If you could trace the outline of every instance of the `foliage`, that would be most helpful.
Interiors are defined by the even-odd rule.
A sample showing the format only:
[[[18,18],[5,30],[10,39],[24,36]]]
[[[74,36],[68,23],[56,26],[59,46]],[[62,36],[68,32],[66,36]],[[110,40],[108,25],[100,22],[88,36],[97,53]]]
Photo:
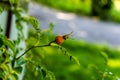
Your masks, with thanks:
[[[105,19],[104,20],[109,18],[110,14],[110,12],[109,12],[112,7],[112,0],[100,0],[99,2],[96,0],[92,0],[92,15],[95,16],[100,16],[101,19]]]
[[[55,76],[54,76],[53,72],[49,71],[39,63],[37,63],[32,60],[31,60],[27,57],[23,57],[24,55],[32,49],[37,48],[47,47],[51,47],[53,46],[59,48],[64,49],[66,56],[70,57],[70,60],[74,60],[78,63],[79,61],[74,57],[68,53],[67,52],[63,47],[57,44],[53,43],[53,41],[48,42],[50,43],[42,44],[38,44],[41,40],[41,36],[43,36],[46,31],[47,33],[51,32],[53,28],[53,24],[51,22],[50,27],[48,30],[40,30],[39,27],[39,23],[37,19],[31,16],[27,15],[27,16],[22,14],[26,14],[26,13],[22,7],[21,9],[20,1],[18,0],[9,0],[7,1],[1,1],[1,2],[0,8],[1,12],[5,10],[11,11],[15,16],[16,18],[16,29],[18,30],[18,34],[17,40],[12,40],[7,38],[2,32],[3,31],[1,27],[0,30],[0,61],[0,79],[3,80],[17,80],[19,79],[19,75],[23,72],[23,64],[30,63],[34,66],[36,74],[39,73],[41,74],[40,79],[53,80],[55,80]],[[19,54],[21,50],[24,50],[18,46],[22,41],[26,41],[25,40],[23,32],[23,27],[22,23],[25,22],[32,25],[34,29],[33,31],[36,33],[36,37],[35,41],[38,43],[33,44],[26,50],[20,55]],[[10,7],[9,8],[5,7],[6,5]]]
[[[7,38],[2,32],[3,31],[1,27],[0,28],[0,79],[3,80],[7,80],[9,79],[14,80],[18,80],[18,76],[22,73],[23,69],[22,65],[27,62],[26,61],[24,58],[18,59],[17,58],[18,55],[22,49],[22,48],[19,47],[20,42],[24,41],[24,36],[22,30],[23,29],[22,22],[24,22],[23,18],[24,19],[26,19],[25,17],[27,16],[22,16],[21,12],[22,13],[25,13],[26,14],[24,10],[22,9],[20,3],[22,3],[18,0],[3,0],[1,1],[0,2],[0,10],[1,14],[4,10],[12,11],[12,15],[13,13],[16,17],[16,27],[18,31],[18,35],[17,33],[18,37],[17,40],[12,40]],[[38,23],[32,23],[30,24],[38,25]],[[32,19],[29,15],[28,17],[33,20],[30,21],[34,21],[34,19]]]
[[[50,7],[61,10],[68,12],[72,12],[77,14],[79,15],[83,15],[92,16],[90,17],[94,16],[100,19],[108,21],[120,22],[120,17],[119,15],[120,11],[117,11],[115,8],[115,4],[114,2],[119,0],[99,0],[101,1],[95,0],[58,0],[60,1],[52,0],[32,0],[38,2],[41,4],[43,4]]]
[[[67,12],[73,12],[79,14],[86,15],[90,15],[91,13],[91,1],[89,0],[58,0],[60,1],[52,0],[34,0],[36,1],[43,4],[53,8],[59,9]]]
[[[116,63],[116,60],[120,61],[120,51],[109,47],[105,45],[96,44],[92,44],[82,41],[71,39],[67,39],[61,46],[68,50],[66,51],[71,53],[71,55],[77,56],[80,62],[80,63],[79,67],[75,62],[74,64],[73,60],[69,61],[70,56],[68,59],[64,56],[65,54],[66,55],[64,50],[63,48],[61,53],[61,50],[61,48],[57,49],[56,47],[47,47],[39,49],[40,48],[32,49],[27,55],[27,57],[31,60],[42,65],[54,73],[57,80],[79,80],[77,79],[86,80],[107,80],[117,80],[120,76],[119,77],[120,73],[119,63],[115,65],[114,63]],[[30,63],[29,62],[26,66],[27,68],[26,73],[31,73],[25,75],[25,80],[32,80],[36,78],[38,80],[39,80],[40,73],[38,73],[34,72],[34,68],[32,64]],[[40,43],[38,44],[45,44],[54,39],[56,35],[50,32],[50,33],[45,32],[41,37],[42,37]],[[34,41],[36,41],[35,35],[37,34],[35,33],[33,33],[32,29],[29,33],[28,45],[29,47],[31,43],[32,45]],[[114,65],[116,66],[114,68],[112,65]],[[62,54],[60,53],[64,54],[64,55],[60,55]],[[35,53],[37,55],[34,55]],[[34,76],[29,76],[32,75]],[[34,54],[32,54],[33,52]],[[32,70],[31,68],[32,66]],[[47,80],[46,78],[45,80]],[[44,40],[46,41],[43,41]]]
[[[7,6],[9,6],[9,8],[5,7],[6,0],[1,6],[0,4],[1,11],[7,10],[11,10],[12,12],[16,17],[16,27],[18,31],[18,35],[17,40],[13,40],[9,39],[4,35],[2,33],[2,28],[0,28],[0,79],[3,80],[9,80],[9,79],[13,80],[17,80],[20,78],[18,77],[23,71],[23,65],[26,64],[26,68],[24,78],[24,80],[35,80],[33,79],[40,80],[76,80],[80,79],[85,80],[89,79],[90,80],[97,80],[95,79],[104,80],[110,80],[108,79],[114,80],[118,79],[120,72],[119,73],[119,68],[117,69],[113,67],[112,67],[114,60],[118,60],[118,62],[120,57],[119,51],[115,51],[108,48],[89,44],[82,42],[70,40],[69,39],[65,41],[64,42],[63,44],[59,45],[55,43],[55,37],[52,33],[52,30],[54,26],[51,22],[50,25],[48,29],[44,30],[39,29],[39,23],[37,19],[31,16],[27,15],[28,16],[23,16],[21,13],[27,14],[26,13],[21,6],[19,1],[17,0],[9,0]],[[30,34],[29,39],[25,40],[22,30],[23,29],[22,22],[25,22],[32,25],[34,29],[28,34]],[[18,55],[21,50],[22,50],[19,46],[19,45],[21,41],[26,41],[27,43],[27,49],[20,55]],[[26,57],[22,57],[26,54],[27,54]],[[64,55],[58,54],[56,53],[61,53]],[[64,34],[65,38],[67,37]],[[78,58],[74,57],[77,56]],[[119,65],[120,64],[116,65],[119,66]],[[72,55],[74,54],[75,56]]]

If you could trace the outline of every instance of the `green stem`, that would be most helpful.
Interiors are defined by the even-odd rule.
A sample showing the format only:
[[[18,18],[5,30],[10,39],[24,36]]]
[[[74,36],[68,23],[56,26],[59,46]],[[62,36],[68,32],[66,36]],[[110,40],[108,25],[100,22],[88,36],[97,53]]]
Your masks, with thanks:
[[[37,46],[33,46],[28,49],[22,54],[18,57],[15,59],[17,60],[21,58],[23,56],[29,51],[34,48],[41,47],[46,47],[51,45],[49,44],[45,45]]]

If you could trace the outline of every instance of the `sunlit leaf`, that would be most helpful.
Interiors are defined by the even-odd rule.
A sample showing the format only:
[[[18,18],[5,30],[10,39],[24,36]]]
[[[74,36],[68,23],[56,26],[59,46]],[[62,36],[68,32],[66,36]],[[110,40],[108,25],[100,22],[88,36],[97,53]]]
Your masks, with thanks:
[[[47,71],[46,79],[47,77],[48,79],[49,80],[56,80],[54,73],[50,71]]]
[[[3,8],[1,6],[0,8],[0,13],[2,13],[3,12]]]
[[[6,49],[4,48],[0,48],[0,58],[3,54],[4,52],[5,54]]]
[[[18,75],[16,74],[12,74],[11,76],[11,80],[18,80]]]
[[[31,16],[26,16],[22,18],[21,19],[21,20],[26,22],[32,25],[34,29],[39,30],[39,22],[35,17]]]
[[[79,66],[80,64],[80,63],[78,59],[74,56],[72,56],[72,58]]]
[[[9,46],[7,47],[10,48],[15,54],[15,45],[11,40],[4,38],[4,40],[3,40],[5,45]]]
[[[30,17],[29,20],[30,22],[36,30],[39,29],[39,22],[36,18],[32,17]]]
[[[11,5],[15,3],[17,1],[15,0],[9,0],[9,1]]]
[[[5,71],[9,72],[10,70],[9,71],[9,66],[5,64],[1,64],[0,67],[2,69]]]

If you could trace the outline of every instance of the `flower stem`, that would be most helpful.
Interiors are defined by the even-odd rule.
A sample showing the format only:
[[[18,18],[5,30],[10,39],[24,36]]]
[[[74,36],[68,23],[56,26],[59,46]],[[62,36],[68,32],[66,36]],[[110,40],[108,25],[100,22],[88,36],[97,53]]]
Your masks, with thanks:
[[[15,59],[17,60],[21,58],[23,56],[29,51],[34,48],[41,47],[46,47],[51,45],[49,44],[45,45],[37,46],[33,46],[28,49],[18,57]]]

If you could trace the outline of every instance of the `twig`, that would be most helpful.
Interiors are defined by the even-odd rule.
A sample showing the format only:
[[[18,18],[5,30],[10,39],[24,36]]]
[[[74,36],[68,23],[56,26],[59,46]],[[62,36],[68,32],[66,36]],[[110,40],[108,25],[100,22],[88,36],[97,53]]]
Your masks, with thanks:
[[[23,56],[29,51],[34,48],[41,47],[46,47],[51,45],[49,44],[45,45],[37,46],[33,46],[28,49],[22,54],[18,57],[15,59],[17,60],[21,58]]]

